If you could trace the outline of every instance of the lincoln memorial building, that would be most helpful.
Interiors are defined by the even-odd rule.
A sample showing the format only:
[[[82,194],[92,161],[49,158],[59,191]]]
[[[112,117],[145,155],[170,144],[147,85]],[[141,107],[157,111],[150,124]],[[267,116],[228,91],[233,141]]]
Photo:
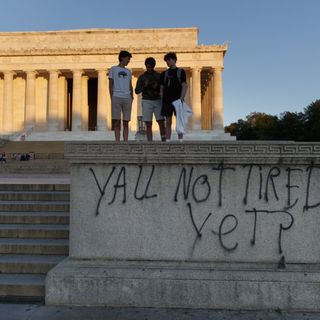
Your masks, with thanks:
[[[178,58],[177,65],[185,69],[187,74],[188,90],[186,101],[193,109],[194,114],[189,123],[189,132],[207,132],[224,136],[222,82],[222,74],[224,63],[224,56],[228,48],[226,44],[218,45],[198,45],[198,28],[169,28],[165,29],[142,29],[138,30],[122,29],[92,29],[40,32],[0,32],[0,114],[0,135],[6,136],[23,134],[27,137],[41,133],[51,134],[61,132],[78,134],[89,131],[104,132],[111,134],[111,106],[108,83],[108,71],[111,66],[118,64],[118,54],[120,50],[128,50],[133,56],[128,67],[132,72],[134,89],[139,75],[144,72],[144,59],[152,55],[157,61],[156,70],[160,72],[168,68],[163,58],[165,53],[172,51],[176,52]],[[134,134],[139,128],[138,118],[141,114],[141,96],[134,95],[130,132]]]

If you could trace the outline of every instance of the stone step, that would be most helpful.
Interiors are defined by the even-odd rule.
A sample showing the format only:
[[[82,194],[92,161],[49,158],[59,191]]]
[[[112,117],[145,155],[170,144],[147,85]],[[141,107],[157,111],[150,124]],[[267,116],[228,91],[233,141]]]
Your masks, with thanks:
[[[51,254],[56,255],[68,255],[69,249],[69,239],[40,239],[18,238],[0,238],[0,254],[43,254],[47,255]]]
[[[69,191],[15,191],[9,190],[7,191],[0,191],[0,201],[69,201],[70,195]]]
[[[41,132],[33,132],[25,138],[27,143],[36,142],[42,142],[42,143],[46,142],[51,143],[53,142],[57,143],[65,141],[105,141],[107,140],[114,141],[114,131],[106,131],[63,131]],[[135,136],[136,132],[129,129],[129,140],[135,140]],[[155,135],[154,139],[157,139],[157,135]],[[173,131],[173,135],[175,134]]]
[[[6,255],[0,254],[0,274],[10,274],[14,273],[21,274],[45,274],[52,268],[61,261],[66,258],[66,256],[54,255]]]
[[[45,283],[45,275],[31,275],[27,274],[23,275],[19,274],[0,274],[0,301],[16,301],[14,302],[23,301],[30,301],[28,302],[37,301],[44,301]]]
[[[41,224],[0,224],[0,238],[25,238],[54,239],[69,239],[69,225]]]
[[[10,160],[5,163],[0,163],[0,174],[31,174],[29,173],[36,174],[66,174],[70,172],[70,163],[66,160],[57,160],[48,159],[44,160],[20,161]]]
[[[22,211],[39,212],[48,211],[52,212],[56,211],[61,212],[68,212],[69,210],[69,201],[0,201],[0,212],[3,211]]]
[[[0,212],[0,224],[69,224],[69,212]]]
[[[51,143],[53,142],[58,143],[64,141],[114,141],[114,131],[69,131],[51,132],[47,132],[33,132],[26,137],[26,142],[31,143],[37,141],[42,143],[46,142]],[[224,130],[187,130],[184,136],[184,140],[189,141],[222,141],[229,140],[231,141],[236,140],[236,137],[232,136],[231,137],[229,133],[225,133]],[[145,140],[145,135],[140,134],[134,130],[129,130],[129,142],[137,141],[141,141]],[[155,133],[153,137],[154,141],[160,141],[160,135],[157,126],[154,126],[154,133]],[[178,135],[173,129],[171,137],[171,140],[178,140]]]
[[[21,178],[16,182],[18,183],[12,183],[0,184],[0,191],[69,191],[70,189],[70,184],[36,184],[28,183],[30,184],[25,183],[21,183],[22,178]]]

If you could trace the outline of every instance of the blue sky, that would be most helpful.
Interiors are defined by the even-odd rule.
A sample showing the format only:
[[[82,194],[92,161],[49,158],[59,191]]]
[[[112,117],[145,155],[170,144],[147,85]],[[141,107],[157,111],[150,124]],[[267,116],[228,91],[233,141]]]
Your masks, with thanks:
[[[85,28],[145,28],[168,27],[198,27],[200,31],[199,36],[199,44],[220,44],[229,41],[229,50],[225,58],[225,69],[223,73],[225,124],[236,121],[252,112],[263,112],[271,114],[279,114],[285,111],[300,111],[313,101],[320,98],[320,0],[216,0],[174,1],[162,0],[158,1],[134,0],[110,1],[104,0],[11,0],[2,2],[0,14],[0,31],[38,31]]]

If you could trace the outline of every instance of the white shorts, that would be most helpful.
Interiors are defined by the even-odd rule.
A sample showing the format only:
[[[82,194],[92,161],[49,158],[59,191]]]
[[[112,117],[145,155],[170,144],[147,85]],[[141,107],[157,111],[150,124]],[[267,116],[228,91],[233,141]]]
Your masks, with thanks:
[[[161,109],[162,107],[161,100],[146,100],[142,99],[142,111],[143,121],[146,122],[151,122],[154,114],[157,121],[162,120],[164,120],[164,118],[161,114]]]
[[[129,121],[130,121],[131,117],[132,103],[132,99],[130,98],[124,98],[112,96],[112,119],[115,120],[121,120],[121,112],[122,114],[122,120]]]

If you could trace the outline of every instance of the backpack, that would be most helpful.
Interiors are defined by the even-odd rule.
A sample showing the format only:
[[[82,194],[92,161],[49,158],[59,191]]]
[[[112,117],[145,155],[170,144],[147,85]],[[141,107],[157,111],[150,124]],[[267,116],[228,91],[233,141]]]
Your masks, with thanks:
[[[181,84],[181,78],[182,68],[177,68],[177,77],[180,84]],[[167,84],[167,79],[169,74],[169,70],[171,69],[167,69],[165,72],[164,77],[164,83],[166,87]]]

